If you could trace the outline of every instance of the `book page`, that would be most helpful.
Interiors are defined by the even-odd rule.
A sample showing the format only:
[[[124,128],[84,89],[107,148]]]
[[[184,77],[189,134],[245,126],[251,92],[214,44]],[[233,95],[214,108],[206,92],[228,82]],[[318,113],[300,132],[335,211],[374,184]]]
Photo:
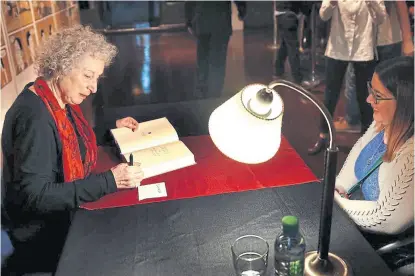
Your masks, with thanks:
[[[175,142],[157,146],[151,148],[145,149],[139,151],[133,152],[134,163],[139,162],[144,173],[144,178],[148,178],[157,175],[171,171],[188,166],[196,164],[193,153],[188,149],[184,143],[180,141]],[[129,154],[125,154],[124,157],[129,161]]]
[[[168,143],[179,140],[176,130],[174,128],[167,119],[166,117],[158,119],[140,123],[138,129],[134,133],[131,129],[124,127],[122,128],[112,129],[111,132],[120,150],[121,154],[124,154],[163,144]]]

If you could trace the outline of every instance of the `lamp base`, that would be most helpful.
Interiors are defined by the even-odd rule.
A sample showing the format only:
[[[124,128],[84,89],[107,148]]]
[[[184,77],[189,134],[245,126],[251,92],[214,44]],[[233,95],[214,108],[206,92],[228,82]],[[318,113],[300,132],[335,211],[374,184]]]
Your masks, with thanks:
[[[304,273],[305,276],[353,276],[353,273],[351,269],[344,260],[335,254],[329,253],[327,261],[319,259],[319,255],[317,251],[312,251],[305,254]]]

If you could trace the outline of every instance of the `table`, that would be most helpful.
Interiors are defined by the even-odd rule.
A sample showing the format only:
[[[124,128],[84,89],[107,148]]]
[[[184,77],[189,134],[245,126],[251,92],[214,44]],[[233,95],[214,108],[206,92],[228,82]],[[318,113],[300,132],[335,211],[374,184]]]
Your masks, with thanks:
[[[254,234],[262,236],[270,243],[270,251],[268,271],[267,275],[272,275],[273,263],[273,243],[277,234],[281,231],[281,218],[285,215],[295,215],[299,217],[301,230],[306,239],[307,251],[317,249],[322,186],[319,182],[305,184],[186,199],[169,201],[126,207],[92,211],[82,210],[77,211],[70,229],[57,271],[56,276],[91,275],[141,275],[145,276],[172,275],[206,276],[215,275],[234,275],[233,271],[230,244],[238,237],[244,234]],[[351,220],[335,204],[333,212],[333,219],[330,251],[346,259],[351,265],[356,275],[392,275],[389,269],[360,233]]]
[[[217,149],[209,135],[199,135],[180,138],[195,156],[196,165],[170,172],[144,180],[141,185],[162,182],[166,182],[167,197],[138,201],[137,189],[125,190],[108,195],[97,201],[82,205],[82,208],[91,210],[104,208],[121,207],[139,204],[211,195],[281,186],[292,185],[317,181],[317,178],[283,136],[279,150],[275,156],[265,163],[250,165],[234,161],[223,154]],[[96,172],[106,171],[120,162],[112,151],[101,151],[102,147],[99,152]]]

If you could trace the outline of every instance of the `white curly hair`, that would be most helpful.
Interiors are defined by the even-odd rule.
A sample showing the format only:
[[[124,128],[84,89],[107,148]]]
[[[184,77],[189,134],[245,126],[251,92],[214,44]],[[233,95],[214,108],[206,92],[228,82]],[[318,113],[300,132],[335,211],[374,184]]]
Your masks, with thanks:
[[[117,53],[117,47],[106,41],[106,39],[103,35],[93,32],[89,26],[79,25],[64,29],[54,34],[47,39],[38,50],[35,59],[35,69],[38,75],[43,77],[48,80],[58,78],[65,76],[74,69],[86,54],[96,59],[104,61],[106,67],[110,64]]]

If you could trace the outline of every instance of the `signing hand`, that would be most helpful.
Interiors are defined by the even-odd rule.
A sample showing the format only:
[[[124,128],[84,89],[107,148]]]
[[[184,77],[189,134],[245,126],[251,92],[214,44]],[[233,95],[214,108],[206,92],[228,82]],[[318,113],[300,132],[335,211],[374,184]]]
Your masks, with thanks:
[[[123,118],[116,121],[116,127],[118,128],[125,127],[129,128],[133,131],[137,130],[139,125],[139,124],[136,120],[131,117],[125,117],[127,118]]]
[[[136,164],[133,165],[135,166],[130,166],[126,163],[122,163],[112,168],[111,169],[118,189],[134,188],[139,186],[144,177],[144,174],[140,166]]]

